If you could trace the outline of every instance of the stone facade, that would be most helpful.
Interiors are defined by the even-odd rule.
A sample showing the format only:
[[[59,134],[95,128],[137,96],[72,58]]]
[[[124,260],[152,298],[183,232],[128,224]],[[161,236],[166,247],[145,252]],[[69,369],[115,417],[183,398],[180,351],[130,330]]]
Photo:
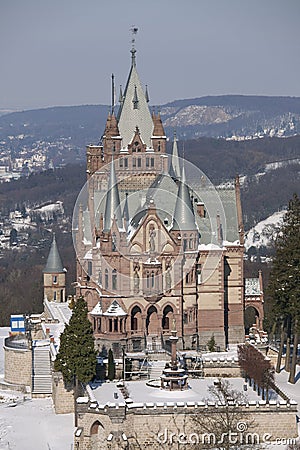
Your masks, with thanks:
[[[65,289],[66,281],[66,273],[44,273],[43,280],[44,288],[44,297],[48,299],[48,301],[52,301],[60,303],[66,301]]]
[[[16,348],[12,346],[9,340],[11,338],[7,338],[4,347],[5,369],[4,376],[4,381],[8,383],[13,384],[31,387],[32,383],[32,350],[29,348]]]
[[[55,412],[57,414],[63,414],[74,413],[74,398],[73,389],[66,386],[63,380],[62,374],[59,372],[53,372],[52,379],[52,396]]]
[[[244,237],[239,180],[228,190],[217,191],[201,173],[192,175],[194,168],[179,162],[176,137],[174,139],[172,159],[166,153],[166,136],[159,114],[151,113],[148,106],[148,95],[143,91],[136,69],[135,51],[133,51],[131,68],[125,91],[120,98],[120,109],[116,116],[113,107],[108,116],[101,144],[87,146],[87,184],[84,196],[78,199],[74,224],[77,260],[77,296],[82,295],[87,303],[96,341],[97,348],[112,348],[116,357],[120,357],[122,350],[139,351],[151,347],[159,348],[168,346],[172,326],[176,323],[180,349],[198,349],[205,346],[213,334],[218,348],[223,349],[229,345],[244,341],[244,290],[243,267]]]
[[[169,402],[158,404],[136,404],[124,406],[107,405],[103,406],[84,403],[78,404],[78,428],[75,434],[75,448],[82,450],[97,450],[128,449],[132,450],[149,448],[153,450],[164,448],[177,448],[178,442],[186,441],[182,448],[193,449],[197,434],[201,440],[203,431],[196,430],[191,418],[198,414],[214,414],[215,405],[207,405],[201,402],[173,403]],[[249,432],[249,439],[253,439],[256,444],[258,441],[262,443],[266,440],[297,438],[296,416],[297,408],[295,404],[284,401],[267,403],[263,401],[258,402],[250,402],[239,411],[245,416],[239,423],[245,424],[240,434],[244,436]],[[175,443],[172,447],[169,442]],[[190,438],[192,443],[188,444]],[[180,434],[184,433],[185,438]]]

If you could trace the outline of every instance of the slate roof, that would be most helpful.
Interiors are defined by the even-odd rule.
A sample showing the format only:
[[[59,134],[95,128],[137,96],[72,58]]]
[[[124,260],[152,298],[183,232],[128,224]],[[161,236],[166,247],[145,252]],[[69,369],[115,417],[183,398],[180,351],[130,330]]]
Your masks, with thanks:
[[[55,235],[53,235],[53,239],[48,257],[46,265],[43,271],[45,273],[62,273],[64,272],[64,268],[62,262],[58,249],[56,241]]]
[[[235,188],[231,186],[216,188],[212,185],[202,183],[201,180],[187,180],[187,184],[191,195],[194,212],[195,221],[200,233],[200,243],[207,245],[212,243],[218,245],[216,232],[217,228],[217,215],[219,214],[223,232],[223,238],[225,242],[232,243],[237,243],[239,238]],[[167,222],[166,227],[171,227],[175,210],[178,192],[178,182],[176,183],[169,174],[165,173],[157,176],[150,188],[132,192],[131,193],[127,186],[126,191],[119,189],[120,203],[120,209],[123,210],[126,202],[126,194],[128,191],[127,204],[131,220],[130,223],[131,227],[136,228],[147,212],[147,205],[150,199],[153,199],[158,215],[163,223]],[[94,196],[96,216],[96,223],[99,223],[99,218],[101,212],[104,216],[105,206],[105,196],[106,192],[100,191],[96,191]],[[88,213],[86,210],[84,217],[85,238],[89,241],[91,238],[91,233],[89,228]],[[202,202],[206,211],[206,217],[200,217],[197,213],[197,202]]]
[[[118,125],[120,134],[122,137],[122,148],[126,147],[132,140],[137,126],[143,141],[148,147],[151,147],[151,137],[153,133],[154,125],[148,105],[146,95],[143,89],[136,69],[135,58],[132,58],[132,63],[126,87],[124,93],[123,100],[121,104],[118,116]]]

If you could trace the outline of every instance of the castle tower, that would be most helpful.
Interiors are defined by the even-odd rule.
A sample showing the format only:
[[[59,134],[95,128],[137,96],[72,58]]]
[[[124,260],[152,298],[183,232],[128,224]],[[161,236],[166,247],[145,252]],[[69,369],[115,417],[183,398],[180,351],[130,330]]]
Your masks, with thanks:
[[[119,109],[114,109],[114,94],[101,142],[87,147],[88,197],[85,208],[79,208],[76,234],[77,256],[77,295],[83,295],[86,301],[97,347],[112,348],[115,355],[122,355],[122,347],[130,351],[159,350],[162,345],[170,346],[172,341],[171,321],[176,319],[178,347],[184,349],[198,349],[200,345],[206,345],[213,333],[217,346],[221,349],[232,343],[242,342],[244,334],[243,305],[243,228],[238,185],[212,191],[200,175],[191,179],[188,167],[181,167],[178,154],[177,141],[175,132],[172,156],[166,155],[166,138],[160,112],[149,111],[149,89],[141,85],[136,66],[136,49],[131,48],[131,66],[125,89],[120,88]],[[55,288],[51,277],[58,274],[47,271],[48,292],[44,294],[50,298]],[[224,207],[224,216],[216,210],[216,203]]]
[[[59,303],[66,301],[65,289],[66,283],[66,271],[63,267],[62,261],[59,253],[56,241],[55,235],[54,233],[53,239],[47,261],[46,265],[43,272],[44,298],[49,301],[53,301]]]

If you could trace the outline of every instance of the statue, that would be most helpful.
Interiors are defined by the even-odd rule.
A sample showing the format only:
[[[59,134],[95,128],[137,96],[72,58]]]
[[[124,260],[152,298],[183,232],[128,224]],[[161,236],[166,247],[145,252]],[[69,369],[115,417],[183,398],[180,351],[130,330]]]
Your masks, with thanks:
[[[175,331],[176,331],[176,320],[177,319],[173,318],[172,325],[172,330]]]
[[[134,270],[134,293],[136,293],[136,295],[139,291],[140,282],[140,278],[138,272],[138,267],[136,266]]]
[[[166,291],[170,291],[171,289],[172,283],[171,272],[171,268],[169,265],[166,270],[165,277],[165,285]]]
[[[150,232],[149,244],[150,244],[149,246],[150,252],[155,252],[155,238],[156,234],[154,229],[151,229]]]

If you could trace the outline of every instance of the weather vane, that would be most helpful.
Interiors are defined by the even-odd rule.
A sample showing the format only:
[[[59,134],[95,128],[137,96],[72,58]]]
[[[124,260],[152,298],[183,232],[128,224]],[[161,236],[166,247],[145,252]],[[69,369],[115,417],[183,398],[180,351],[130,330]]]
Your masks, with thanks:
[[[135,25],[131,25],[133,26],[130,29],[130,30],[132,34],[132,40],[131,38],[132,47],[134,50],[135,42],[135,37],[138,31],[138,29]]]

